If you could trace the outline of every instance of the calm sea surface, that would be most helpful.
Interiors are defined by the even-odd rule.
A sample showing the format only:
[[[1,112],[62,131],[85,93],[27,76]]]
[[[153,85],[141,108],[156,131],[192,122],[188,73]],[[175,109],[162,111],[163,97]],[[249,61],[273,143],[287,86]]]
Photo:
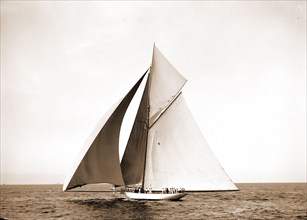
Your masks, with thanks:
[[[307,219],[307,191],[306,184],[302,183],[300,184],[236,184],[241,190],[236,192],[222,192],[190,193],[180,201],[175,202],[163,201],[156,202],[150,201],[131,201],[126,199],[124,194],[108,192],[61,192],[62,185],[1,185],[1,192],[0,215],[1,219],[149,219],[239,219]]]

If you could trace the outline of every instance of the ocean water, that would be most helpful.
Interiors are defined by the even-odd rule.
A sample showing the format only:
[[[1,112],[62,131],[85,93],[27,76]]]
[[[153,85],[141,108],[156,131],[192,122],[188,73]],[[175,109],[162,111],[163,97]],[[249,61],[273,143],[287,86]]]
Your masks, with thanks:
[[[204,192],[190,193],[180,201],[173,202],[167,201],[131,201],[125,198],[125,194],[108,192],[97,192],[95,188],[88,188],[93,192],[61,192],[62,185],[1,185],[0,216],[3,219],[143,219],[147,220],[154,219],[235,219],[307,219],[307,187],[305,182],[299,184],[237,184],[241,191],[233,192]]]

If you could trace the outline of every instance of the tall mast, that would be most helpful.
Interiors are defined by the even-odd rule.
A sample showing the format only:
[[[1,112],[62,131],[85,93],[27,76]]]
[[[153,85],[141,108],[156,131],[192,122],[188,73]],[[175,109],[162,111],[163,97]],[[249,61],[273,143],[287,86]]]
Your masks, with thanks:
[[[149,127],[150,109],[150,96],[149,91],[150,93],[151,75],[152,62],[153,63],[152,61],[150,67],[149,69],[147,85],[147,99],[146,110],[147,114],[146,121],[146,135],[145,152],[144,163],[143,174],[142,187],[142,191],[144,191],[145,175],[146,167],[147,157],[148,139],[148,134],[150,127]],[[154,56],[154,54],[155,42],[153,46],[152,60],[153,60]]]

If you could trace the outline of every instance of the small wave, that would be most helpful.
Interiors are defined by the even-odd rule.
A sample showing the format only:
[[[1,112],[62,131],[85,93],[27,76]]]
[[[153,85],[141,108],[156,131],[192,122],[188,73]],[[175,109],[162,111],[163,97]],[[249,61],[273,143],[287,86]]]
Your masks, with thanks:
[[[305,219],[306,220],[307,218],[307,214],[305,215],[297,215],[296,218],[299,219]]]

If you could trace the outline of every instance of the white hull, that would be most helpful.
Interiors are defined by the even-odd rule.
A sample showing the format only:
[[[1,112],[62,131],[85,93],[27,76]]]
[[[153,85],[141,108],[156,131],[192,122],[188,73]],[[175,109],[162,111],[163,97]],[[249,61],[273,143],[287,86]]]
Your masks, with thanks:
[[[139,193],[129,192],[125,192],[127,197],[130,199],[139,200],[178,200],[187,195],[187,193],[177,193],[171,194],[153,193]]]

